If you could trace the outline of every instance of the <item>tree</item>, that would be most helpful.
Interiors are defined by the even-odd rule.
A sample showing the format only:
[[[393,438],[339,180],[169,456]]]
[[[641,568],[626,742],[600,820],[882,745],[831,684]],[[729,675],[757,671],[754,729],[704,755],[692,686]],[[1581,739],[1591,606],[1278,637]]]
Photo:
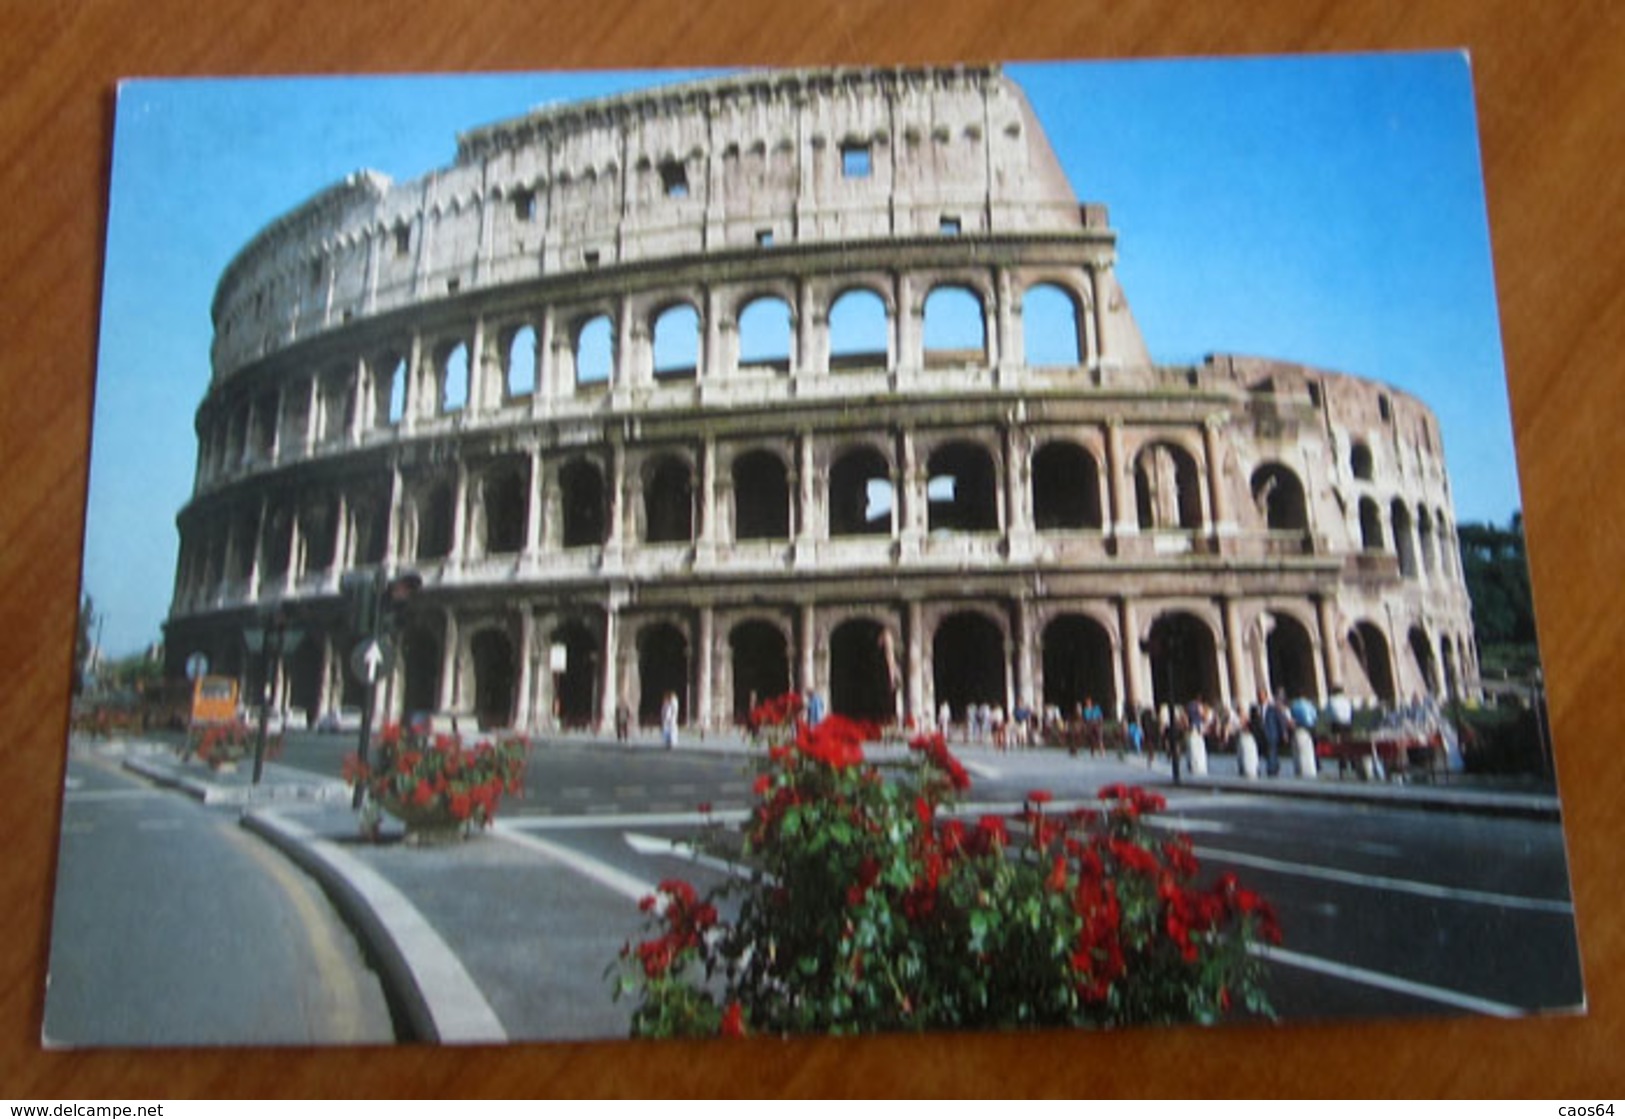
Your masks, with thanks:
[[[1474,626],[1480,645],[1532,645],[1535,641],[1534,617],[1521,514],[1515,512],[1505,529],[1490,524],[1466,523],[1458,526],[1464,580],[1471,599]]]

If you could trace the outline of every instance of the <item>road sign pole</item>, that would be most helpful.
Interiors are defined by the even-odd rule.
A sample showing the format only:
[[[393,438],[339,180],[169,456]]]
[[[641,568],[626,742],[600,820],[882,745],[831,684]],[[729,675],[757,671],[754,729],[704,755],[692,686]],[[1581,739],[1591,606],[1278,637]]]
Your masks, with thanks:
[[[371,670],[364,676],[365,694],[357,751],[357,783],[352,794],[352,809],[359,811],[364,804],[367,784],[365,779],[376,698],[377,672]],[[382,574],[375,571],[368,580],[362,592],[365,597],[365,608],[361,615],[368,623],[366,637],[375,647],[380,633],[380,612],[378,608],[382,590]]]

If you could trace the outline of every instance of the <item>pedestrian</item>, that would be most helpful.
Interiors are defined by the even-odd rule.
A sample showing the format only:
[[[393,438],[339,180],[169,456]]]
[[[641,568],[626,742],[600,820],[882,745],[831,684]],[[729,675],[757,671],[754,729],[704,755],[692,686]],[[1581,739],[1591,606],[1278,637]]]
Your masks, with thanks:
[[[945,699],[941,704],[938,710],[938,729],[945,739],[949,736],[952,728],[952,707]]]
[[[623,701],[618,703],[615,712],[615,732],[618,741],[626,741],[629,736],[631,716],[629,706]]]
[[[677,741],[679,710],[679,702],[675,693],[669,690],[665,695],[660,709],[662,737],[665,748],[669,750],[673,748]]]
[[[1273,698],[1266,694],[1261,695],[1262,715],[1266,756],[1266,774],[1271,777],[1279,777],[1281,748],[1289,739],[1291,732],[1291,719],[1286,707],[1284,689],[1277,689]]]
[[[825,714],[825,703],[820,693],[813,689],[808,691],[806,699],[806,716],[809,727],[816,727],[823,721]]]

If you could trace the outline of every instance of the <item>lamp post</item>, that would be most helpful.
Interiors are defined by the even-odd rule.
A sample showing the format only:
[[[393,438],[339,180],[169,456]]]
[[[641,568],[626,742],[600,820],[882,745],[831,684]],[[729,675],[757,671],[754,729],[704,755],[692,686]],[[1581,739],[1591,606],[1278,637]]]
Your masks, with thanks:
[[[366,688],[356,758],[363,772],[367,763],[378,679],[393,667],[395,656],[394,632],[408,605],[422,585],[422,578],[414,572],[403,572],[387,579],[382,571],[353,573],[345,577],[342,586],[350,604],[350,628],[359,639],[350,656],[350,670]],[[365,781],[358,780],[352,796],[352,808],[359,811],[365,799]]]

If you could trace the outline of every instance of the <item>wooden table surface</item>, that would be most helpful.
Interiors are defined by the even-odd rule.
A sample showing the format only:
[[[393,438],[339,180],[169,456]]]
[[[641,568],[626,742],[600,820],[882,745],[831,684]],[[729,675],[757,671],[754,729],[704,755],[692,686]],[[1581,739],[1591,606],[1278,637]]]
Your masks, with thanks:
[[[1625,689],[1610,673],[1625,664],[1625,485],[1613,456],[1625,445],[1625,396],[1619,390],[1625,343],[1625,5],[1562,0],[1542,4],[1472,0],[1111,0],[949,0],[595,1],[300,4],[242,0],[0,0],[0,339],[0,486],[0,773],[14,794],[0,820],[0,1097],[722,1095],[1534,1095],[1579,1100],[1625,1096],[1625,867],[1620,807],[1625,760],[1616,713]],[[1591,1010],[1588,1016],[1507,1022],[1463,1019],[1236,1029],[749,1042],[531,1045],[489,1050],[293,1050],[43,1053],[39,1039],[77,584],[115,80],[123,76],[421,71],[1161,56],[1460,47],[1473,53],[1506,357]]]

